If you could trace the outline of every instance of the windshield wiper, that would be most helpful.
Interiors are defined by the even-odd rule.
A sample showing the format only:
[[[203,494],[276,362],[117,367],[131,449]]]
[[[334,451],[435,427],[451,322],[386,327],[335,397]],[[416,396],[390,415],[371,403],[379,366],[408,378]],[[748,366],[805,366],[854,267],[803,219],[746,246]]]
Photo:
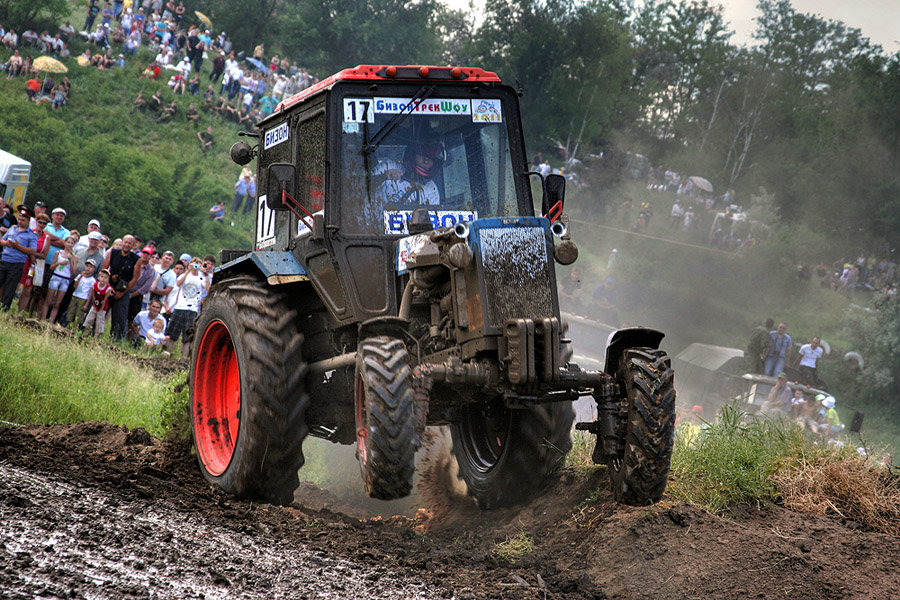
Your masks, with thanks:
[[[370,141],[368,138],[367,118],[363,118],[365,142],[362,151],[363,155],[368,155],[374,152],[384,140],[388,136],[407,118],[420,103],[431,96],[435,90],[435,86],[424,86],[412,98],[405,108],[391,118],[379,131],[374,134]]]

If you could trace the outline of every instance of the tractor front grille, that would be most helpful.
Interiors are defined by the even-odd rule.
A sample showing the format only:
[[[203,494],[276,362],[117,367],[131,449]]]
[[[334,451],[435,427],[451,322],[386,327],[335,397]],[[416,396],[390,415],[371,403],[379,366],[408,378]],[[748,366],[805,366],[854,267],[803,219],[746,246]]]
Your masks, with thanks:
[[[481,229],[480,233],[481,263],[483,272],[488,319],[491,326],[502,327],[510,319],[536,319],[554,317],[551,267],[544,229],[539,227],[498,227]]]

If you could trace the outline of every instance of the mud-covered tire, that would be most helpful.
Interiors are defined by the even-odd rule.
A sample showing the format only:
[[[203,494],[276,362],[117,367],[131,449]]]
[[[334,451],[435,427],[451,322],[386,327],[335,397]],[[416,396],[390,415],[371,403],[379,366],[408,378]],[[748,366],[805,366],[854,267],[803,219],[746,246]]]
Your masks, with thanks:
[[[192,434],[201,472],[207,480],[231,494],[282,505],[289,505],[299,484],[298,471],[303,464],[302,443],[309,431],[304,418],[308,402],[304,384],[306,366],[301,355],[303,339],[297,328],[298,315],[288,304],[283,294],[248,276],[241,276],[226,280],[213,286],[195,323],[196,332],[190,380]]]
[[[614,498],[621,503],[638,506],[650,504],[660,500],[665,490],[674,442],[675,408],[675,389],[670,360],[665,352],[649,348],[626,349],[617,373],[617,382],[626,393],[624,411],[627,415],[617,431],[623,440],[619,456],[609,457],[607,463]]]
[[[533,406],[520,409],[509,409],[499,399],[489,403],[470,404],[463,408],[451,428],[453,451],[458,465],[460,478],[465,482],[469,495],[474,497],[479,507],[486,510],[523,503],[535,495],[562,464],[572,446],[571,433],[574,414],[570,401]]]
[[[366,493],[372,498],[390,500],[408,496],[412,489],[417,441],[415,426],[415,403],[407,350],[402,340],[380,336],[363,339],[358,345],[356,370],[355,405],[357,440],[357,456]]]

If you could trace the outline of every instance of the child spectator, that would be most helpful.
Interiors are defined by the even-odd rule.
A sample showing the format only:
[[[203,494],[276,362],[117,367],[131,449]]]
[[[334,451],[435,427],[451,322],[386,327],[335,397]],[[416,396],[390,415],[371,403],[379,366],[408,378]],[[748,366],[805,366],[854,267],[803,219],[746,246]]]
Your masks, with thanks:
[[[67,314],[67,323],[77,323],[86,306],[93,284],[98,280],[93,276],[97,265],[93,259],[88,259],[85,263],[82,273],[78,275],[75,281],[75,287]]]
[[[51,273],[48,285],[48,292],[41,310],[41,318],[49,318],[51,323],[55,322],[59,306],[73,276],[77,272],[78,260],[73,251],[75,237],[70,234],[65,238],[63,249],[55,254],[49,268]]]
[[[140,344],[146,341],[148,332],[153,329],[154,323],[158,318],[162,319],[160,312],[162,308],[162,304],[157,298],[150,302],[148,309],[139,312],[134,318],[130,327],[133,338],[135,344]],[[166,321],[163,319],[164,325]]]
[[[108,301],[112,294],[112,288],[109,284],[110,274],[108,270],[104,269],[97,275],[97,280],[91,287],[87,302],[82,310],[89,311],[87,316],[84,321],[83,326],[86,331],[93,331],[94,337],[100,337],[104,332],[108,307]]]
[[[162,350],[164,355],[169,356],[169,352],[162,349],[169,338],[165,334],[166,323],[164,318],[160,316],[153,321],[152,329],[148,331],[145,340],[145,346],[156,351]]]

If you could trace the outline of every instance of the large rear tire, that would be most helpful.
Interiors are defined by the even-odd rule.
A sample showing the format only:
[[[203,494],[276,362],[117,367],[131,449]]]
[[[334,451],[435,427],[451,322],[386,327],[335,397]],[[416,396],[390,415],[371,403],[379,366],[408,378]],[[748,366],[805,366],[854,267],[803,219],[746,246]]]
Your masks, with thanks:
[[[357,353],[355,407],[357,438],[357,455],[366,492],[370,497],[385,500],[401,498],[410,495],[415,467],[415,453],[417,449],[417,438],[415,428],[415,405],[407,350],[403,342],[394,338],[381,336],[364,339],[359,343]]]
[[[668,357],[665,352],[649,348],[626,349],[617,374],[617,382],[625,392],[623,412],[627,412],[627,418],[623,419],[617,432],[623,441],[619,455],[608,458],[607,462],[613,495],[621,503],[638,506],[651,504],[661,499],[665,490],[674,442],[675,404],[675,394],[673,374]]]
[[[460,476],[467,485],[468,492],[482,509],[491,509],[518,504],[526,501],[540,490],[551,476],[562,464],[572,445],[571,434],[574,413],[569,402],[537,405],[521,409],[509,409],[498,399],[489,403],[470,404],[463,408],[451,429],[453,451],[458,464]]]
[[[303,464],[302,443],[308,432],[304,417],[308,402],[304,386],[306,367],[301,355],[303,337],[297,329],[298,315],[287,303],[284,295],[247,275],[224,280],[213,287],[195,324],[196,333],[190,379],[192,432],[201,472],[207,480],[231,494],[282,505],[290,504],[299,482],[298,471]]]

